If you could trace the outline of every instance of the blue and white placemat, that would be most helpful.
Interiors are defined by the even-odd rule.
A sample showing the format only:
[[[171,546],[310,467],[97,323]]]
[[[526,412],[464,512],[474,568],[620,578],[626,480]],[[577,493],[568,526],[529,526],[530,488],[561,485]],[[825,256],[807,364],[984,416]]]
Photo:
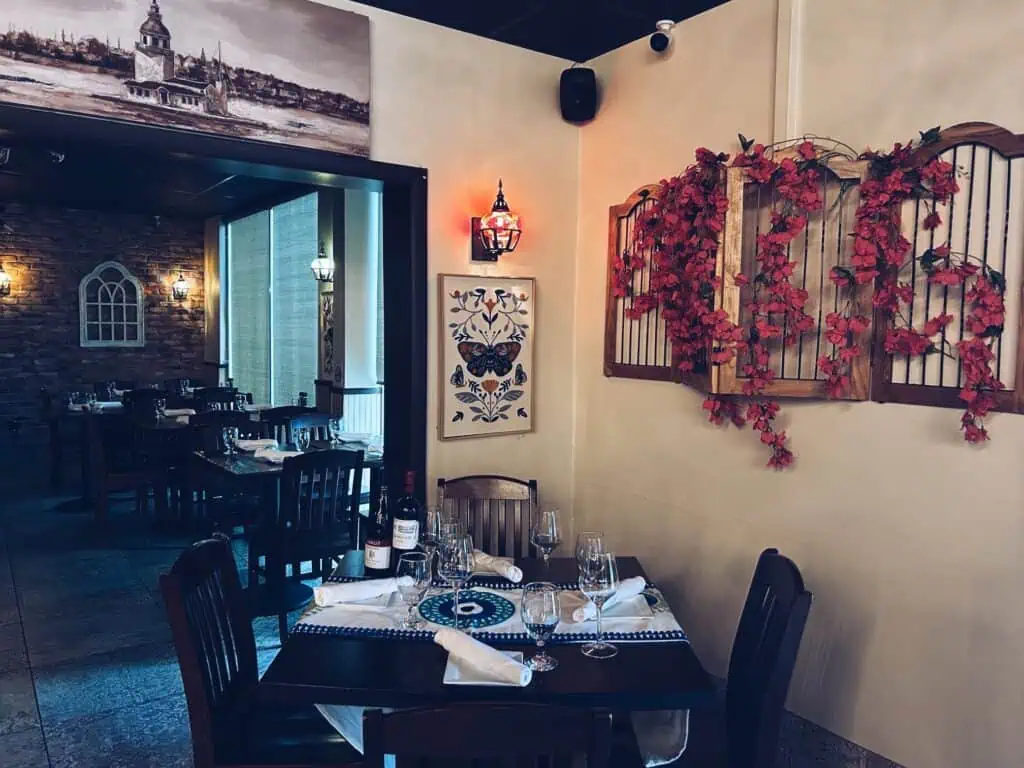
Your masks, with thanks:
[[[398,593],[360,602],[314,608],[301,618],[292,632],[345,637],[366,637],[431,640],[439,628],[452,625],[452,590],[434,590],[420,605],[419,612],[425,624],[419,629],[404,629],[401,624],[409,611]],[[521,586],[507,583],[484,586],[476,580],[472,586],[459,592],[459,626],[468,630],[481,641],[533,644],[520,617]],[[687,642],[686,636],[657,588],[649,584],[643,593],[606,611],[603,618],[604,639],[616,642]],[[551,643],[577,643],[596,640],[596,621],[572,622],[572,611],[583,605],[585,598],[571,585],[565,585],[560,597],[562,619]]]

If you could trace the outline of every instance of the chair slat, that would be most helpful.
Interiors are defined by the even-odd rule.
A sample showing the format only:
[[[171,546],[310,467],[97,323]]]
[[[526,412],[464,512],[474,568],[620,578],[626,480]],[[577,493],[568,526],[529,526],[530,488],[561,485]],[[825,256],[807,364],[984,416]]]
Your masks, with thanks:
[[[537,500],[537,483],[502,476],[480,475],[438,481],[440,503],[447,509],[459,514],[469,528],[475,546],[488,553],[501,556],[523,557],[529,553],[529,547],[524,545],[529,531],[530,517]]]

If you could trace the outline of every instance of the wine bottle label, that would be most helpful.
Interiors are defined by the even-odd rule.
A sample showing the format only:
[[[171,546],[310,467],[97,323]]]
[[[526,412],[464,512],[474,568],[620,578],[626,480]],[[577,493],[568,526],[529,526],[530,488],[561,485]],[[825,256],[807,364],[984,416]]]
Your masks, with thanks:
[[[364,555],[364,567],[376,570],[385,570],[390,567],[391,551],[391,546],[372,544],[367,542],[365,546]]]
[[[394,549],[413,550],[417,546],[419,535],[419,520],[400,519],[396,518],[393,523],[393,532],[392,536]]]

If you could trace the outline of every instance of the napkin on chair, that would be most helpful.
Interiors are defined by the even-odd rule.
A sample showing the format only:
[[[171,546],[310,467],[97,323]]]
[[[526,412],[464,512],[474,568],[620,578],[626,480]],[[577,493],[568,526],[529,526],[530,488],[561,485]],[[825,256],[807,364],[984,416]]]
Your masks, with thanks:
[[[314,601],[317,606],[324,606],[366,600],[385,595],[389,595],[398,590],[398,578],[386,578],[340,583],[327,583],[314,587]]]
[[[523,577],[523,573],[521,569],[515,566],[509,558],[494,557],[479,550],[474,550],[474,562],[477,570],[487,571],[501,576],[514,583],[520,583]]]
[[[621,582],[613,595],[604,605],[605,610],[614,606],[626,600],[642,593],[646,586],[646,580],[640,576],[627,579]],[[589,600],[584,606],[575,609],[572,615],[573,621],[577,623],[596,619],[597,615],[596,605]]]
[[[272,447],[267,447],[256,450],[254,454],[255,458],[263,459],[272,463],[281,463],[288,458],[302,455],[302,451],[279,450]]]
[[[495,681],[525,687],[531,682],[533,672],[530,668],[464,633],[450,628],[441,628],[435,635],[434,642],[446,649],[452,657],[473,667]]]
[[[640,753],[643,757],[645,768],[653,768],[671,763],[679,759],[685,752],[688,740],[689,710],[631,711],[630,716]]]
[[[264,438],[262,439],[240,439],[236,441],[236,446],[241,450],[251,452],[264,448],[272,448],[277,446],[277,440],[270,438]]]

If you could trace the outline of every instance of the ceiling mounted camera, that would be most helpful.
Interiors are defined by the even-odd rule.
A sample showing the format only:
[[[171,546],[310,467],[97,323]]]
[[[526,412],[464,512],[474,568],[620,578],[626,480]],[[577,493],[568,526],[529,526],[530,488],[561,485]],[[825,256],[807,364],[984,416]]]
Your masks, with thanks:
[[[665,53],[670,46],[672,41],[672,32],[676,22],[669,20],[662,20],[657,22],[656,26],[656,30],[650,37],[649,42],[651,49],[656,53],[661,54]]]

